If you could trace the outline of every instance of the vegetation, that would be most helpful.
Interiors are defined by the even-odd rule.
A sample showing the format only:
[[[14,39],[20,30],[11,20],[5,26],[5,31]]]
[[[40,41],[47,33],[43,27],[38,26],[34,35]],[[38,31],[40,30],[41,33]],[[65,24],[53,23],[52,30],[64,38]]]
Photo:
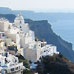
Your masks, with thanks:
[[[55,74],[74,74],[74,64],[71,62],[61,54],[57,55],[54,54],[54,56],[49,56],[43,57],[41,58],[41,62],[38,62],[37,72],[40,74],[48,74],[46,73]]]
[[[31,70],[27,70],[27,69],[23,71],[23,74],[33,74],[35,73]]]
[[[37,70],[31,70],[29,64],[28,60],[27,59],[23,59],[25,58],[21,55],[16,56],[18,57],[20,62],[23,62],[24,66],[28,69],[25,69],[23,72],[23,74],[35,74],[33,73],[38,72],[40,74],[48,74],[46,73],[55,74],[74,74],[74,63],[73,63],[70,61],[65,57],[61,54],[58,55],[54,54],[53,56],[49,56],[43,57],[40,58],[41,62],[40,61],[36,62],[38,65],[36,69]]]
[[[40,40],[36,37],[35,36],[35,41],[39,41]]]
[[[27,69],[26,68],[23,72],[23,74],[33,74],[33,72],[30,68],[30,66],[28,60],[26,59],[21,55],[17,55],[18,59],[19,57],[19,62],[23,62],[23,64]]]

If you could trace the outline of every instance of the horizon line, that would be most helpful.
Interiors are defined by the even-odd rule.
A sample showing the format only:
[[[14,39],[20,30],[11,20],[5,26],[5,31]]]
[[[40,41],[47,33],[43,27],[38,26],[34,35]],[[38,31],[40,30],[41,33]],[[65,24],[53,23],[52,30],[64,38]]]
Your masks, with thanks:
[[[56,12],[65,13],[74,13],[74,9],[72,8],[73,9],[67,8],[55,8],[43,9],[38,9],[40,8],[34,9],[15,9],[8,7],[0,7],[1,8],[8,8],[12,10],[13,11],[17,10],[18,11],[31,11],[41,13],[51,13],[51,12],[55,13],[53,12],[58,13]]]

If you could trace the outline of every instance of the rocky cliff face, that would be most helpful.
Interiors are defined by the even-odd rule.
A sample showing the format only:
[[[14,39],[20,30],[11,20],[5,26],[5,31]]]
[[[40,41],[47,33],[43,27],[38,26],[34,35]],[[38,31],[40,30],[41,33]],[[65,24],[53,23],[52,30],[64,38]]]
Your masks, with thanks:
[[[46,40],[48,44],[52,44],[57,46],[57,50],[69,59],[74,62],[74,57],[73,59],[74,55],[74,51],[72,49],[72,44],[62,39],[60,36],[56,35],[56,33],[54,33],[52,29],[50,24],[49,24],[47,20],[38,21],[26,20],[25,21],[30,24],[30,29],[34,31],[37,38],[38,36],[39,40],[45,39],[45,42]]]
[[[74,55],[74,51],[72,49],[72,44],[64,40],[59,36],[54,33],[52,29],[50,24],[49,24],[47,20],[38,21],[28,20],[30,19],[25,19],[25,22],[31,24],[29,26],[31,30],[33,30],[35,32],[36,38],[37,36],[39,40],[43,40],[43,38],[46,42],[47,40],[47,43],[52,44],[57,46],[57,50],[69,59],[74,62],[74,57],[73,59]],[[4,17],[7,18],[10,22],[14,22],[13,21],[15,17],[14,15],[10,14],[6,15],[8,14],[3,15],[5,14],[2,15],[1,13],[0,17]]]

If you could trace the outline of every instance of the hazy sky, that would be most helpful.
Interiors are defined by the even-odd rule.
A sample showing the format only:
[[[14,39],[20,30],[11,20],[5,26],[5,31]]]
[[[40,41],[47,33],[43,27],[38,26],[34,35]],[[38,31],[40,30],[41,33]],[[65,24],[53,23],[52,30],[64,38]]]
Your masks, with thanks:
[[[74,0],[0,0],[0,7],[8,7],[14,9],[18,9],[19,11],[19,9],[23,10],[21,9],[26,10],[41,10],[39,9],[43,10],[56,9],[65,9],[63,10],[68,9],[74,9]]]

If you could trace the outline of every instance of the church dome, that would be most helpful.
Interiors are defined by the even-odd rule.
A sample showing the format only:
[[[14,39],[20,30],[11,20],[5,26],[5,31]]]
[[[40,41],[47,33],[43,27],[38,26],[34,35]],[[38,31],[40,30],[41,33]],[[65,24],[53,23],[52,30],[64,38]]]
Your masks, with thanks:
[[[16,20],[24,20],[23,16],[20,14],[19,13],[15,19]]]
[[[24,17],[20,14],[18,14],[15,19],[14,22],[16,24],[24,24]]]

